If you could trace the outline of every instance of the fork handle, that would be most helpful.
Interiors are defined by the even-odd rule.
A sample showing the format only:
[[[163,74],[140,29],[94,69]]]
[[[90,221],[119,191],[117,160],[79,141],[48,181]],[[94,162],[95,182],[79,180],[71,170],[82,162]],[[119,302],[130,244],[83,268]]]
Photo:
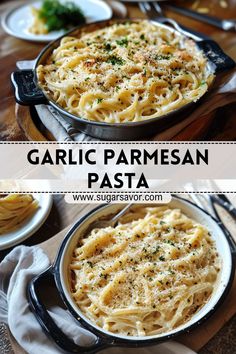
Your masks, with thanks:
[[[213,195],[212,197],[212,201],[224,208],[231,216],[236,222],[236,209],[231,203],[229,200],[223,200],[223,198],[218,196]]]
[[[236,28],[236,24],[234,20],[222,20],[219,18],[205,14],[202,14],[196,11],[192,10],[188,8],[185,8],[171,4],[166,4],[168,5],[164,5],[164,8],[181,14],[185,16],[193,18],[201,22],[204,22],[211,25],[226,31],[235,30]]]
[[[116,222],[130,209],[133,204],[134,203],[130,203],[111,219],[111,222],[112,226],[115,226]]]
[[[158,17],[152,20],[164,24],[169,24],[173,26],[177,31],[187,36],[191,35],[195,37],[194,39],[197,41],[204,39],[209,39],[209,37],[199,32],[193,30],[189,28],[178,24],[176,21],[166,17]]]
[[[210,201],[216,217],[219,221],[221,225],[225,231],[226,232],[226,236],[230,244],[232,253],[236,256],[236,242],[222,221],[222,220],[216,208],[215,204],[217,204],[221,206],[233,217],[231,210],[229,210],[227,206],[227,209],[226,206],[222,204],[219,200],[219,198],[217,198],[213,195],[210,196]]]

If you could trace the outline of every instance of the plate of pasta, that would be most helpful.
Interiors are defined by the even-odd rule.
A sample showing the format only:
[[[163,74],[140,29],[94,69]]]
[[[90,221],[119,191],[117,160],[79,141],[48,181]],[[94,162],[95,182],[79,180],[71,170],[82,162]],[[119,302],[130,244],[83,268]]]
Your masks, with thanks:
[[[109,219],[121,209],[122,205],[110,205],[100,206],[86,215],[73,226],[66,236],[60,248],[53,267],[50,271],[54,276],[58,290],[65,304],[75,318],[79,320],[80,324],[98,336],[97,342],[89,349],[93,350],[114,345],[119,346],[136,347],[159,343],[198,326],[212,314],[224,299],[232,283],[234,271],[232,256],[233,249],[226,230],[206,212],[190,202],[175,196],[168,205],[135,205],[121,218],[116,226],[91,230],[89,226],[97,219]],[[37,317],[42,325],[55,340],[59,333],[51,332],[52,324],[39,309],[41,305],[37,295],[37,283],[43,274],[32,281],[30,301]],[[65,351],[69,348],[64,341],[58,342]]]
[[[45,194],[18,194],[0,194],[0,249],[6,249],[20,243],[29,237],[39,229],[45,221],[49,214],[52,206],[52,196]]]
[[[32,75],[24,80],[20,77],[25,73],[13,73],[12,81],[16,89],[16,99],[19,104],[32,104],[49,103],[69,122],[83,132],[98,138],[110,140],[125,140],[142,138],[154,134],[157,129],[162,129],[186,117],[201,99],[211,88],[215,77],[213,66],[194,41],[182,35],[171,27],[153,21],[143,20],[112,20],[83,26],[67,34],[51,44],[39,55]],[[34,81],[37,87],[37,95],[28,96],[23,94],[20,87],[26,81]]]
[[[29,4],[23,4],[12,9],[5,14],[2,19],[2,26],[7,33],[18,38],[31,41],[40,42],[49,42],[59,37],[69,29],[85,23],[89,23],[109,19],[112,17],[112,11],[109,5],[100,0],[41,0],[32,2]]]

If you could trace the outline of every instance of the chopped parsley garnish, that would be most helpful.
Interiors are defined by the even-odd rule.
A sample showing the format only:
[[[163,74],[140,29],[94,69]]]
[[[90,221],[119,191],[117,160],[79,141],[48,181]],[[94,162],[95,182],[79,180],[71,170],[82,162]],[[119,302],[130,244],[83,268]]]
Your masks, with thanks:
[[[124,38],[120,40],[116,40],[116,43],[120,46],[127,47],[128,45],[128,39],[126,38]]]
[[[104,277],[102,278],[107,279],[108,275],[109,274],[100,274],[100,277]]]
[[[200,86],[202,86],[206,84],[206,81],[201,81]]]
[[[89,77],[87,77],[86,76],[85,81],[87,81],[91,78]]]
[[[166,222],[162,220],[160,220],[160,225],[162,225],[166,224]]]
[[[125,61],[121,58],[114,55],[110,56],[109,55],[109,59],[108,57],[107,62],[112,64],[113,65],[124,65]]]
[[[171,55],[156,55],[155,58],[155,60],[169,60],[171,57]]]
[[[74,2],[70,1],[63,3],[58,0],[43,0],[42,4],[38,14],[39,18],[43,20],[48,31],[49,32],[56,30],[64,29],[68,29],[74,26],[85,23],[85,17],[81,9]]]
[[[105,43],[105,49],[106,51],[110,51],[112,48],[110,43]]]
[[[160,248],[158,245],[152,253],[153,254],[155,254],[159,252]]]
[[[87,261],[87,264],[92,268],[93,267],[93,263],[89,261]]]
[[[97,100],[97,104],[101,103],[103,100],[103,98],[98,98]]]
[[[175,246],[175,245],[173,241],[169,240],[166,241],[166,243],[167,243],[173,246]],[[169,228],[168,228],[169,229]],[[168,231],[169,231],[169,230]]]
[[[161,261],[165,261],[165,257],[164,256],[160,256],[159,259]]]
[[[145,40],[145,38],[144,34],[141,34],[140,37],[141,40]]]
[[[174,275],[175,273],[169,266],[168,272],[169,270],[170,274]]]

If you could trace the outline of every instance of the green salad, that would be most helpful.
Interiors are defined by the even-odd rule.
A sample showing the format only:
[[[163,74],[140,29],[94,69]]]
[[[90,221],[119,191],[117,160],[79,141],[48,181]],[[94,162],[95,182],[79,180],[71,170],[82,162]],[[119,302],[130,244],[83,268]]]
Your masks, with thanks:
[[[76,4],[71,1],[63,2],[63,3],[58,0],[43,0],[42,5],[38,12],[39,17],[45,24],[47,28],[48,32],[54,31],[55,30],[68,29],[74,26],[85,23],[85,17],[82,11]]]

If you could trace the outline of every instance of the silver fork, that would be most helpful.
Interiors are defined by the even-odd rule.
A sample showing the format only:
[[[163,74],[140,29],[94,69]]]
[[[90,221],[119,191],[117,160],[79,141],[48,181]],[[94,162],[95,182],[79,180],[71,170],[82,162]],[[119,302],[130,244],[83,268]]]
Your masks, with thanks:
[[[191,194],[189,194],[190,200],[195,204],[207,212],[214,218],[215,218],[223,229],[225,233],[225,235],[230,245],[232,253],[236,256],[236,242],[235,240],[222,220],[215,207],[214,202],[215,202],[220,205],[217,201],[214,196],[216,195],[211,195]],[[232,204],[230,208],[233,208]],[[230,206],[227,206],[226,210]]]
[[[181,7],[177,5],[167,3],[169,4],[164,4],[164,8],[166,8],[177,13],[187,16],[199,21],[204,22],[211,25],[221,29],[221,30],[228,31],[236,31],[236,20],[232,19],[222,19],[209,15],[200,13],[189,8]]]
[[[170,18],[165,17],[163,12],[160,6],[157,2],[140,2],[139,5],[141,11],[146,14],[148,18],[163,24],[171,25],[174,29],[180,33],[185,36],[190,37],[196,41],[209,38],[202,34],[201,34],[181,25],[181,26],[174,20]]]
[[[110,226],[112,227],[116,226],[116,225],[121,217],[127,213],[129,209],[133,206],[133,203],[130,203],[125,207],[109,220],[101,220],[95,221],[87,228],[85,233],[87,234],[88,233],[94,229],[98,229],[105,228]]]
[[[216,214],[210,200],[210,196],[209,195],[193,194],[189,194],[189,197],[192,202],[196,204],[196,205],[204,210],[205,210],[214,217],[214,218],[219,219],[219,218]]]

